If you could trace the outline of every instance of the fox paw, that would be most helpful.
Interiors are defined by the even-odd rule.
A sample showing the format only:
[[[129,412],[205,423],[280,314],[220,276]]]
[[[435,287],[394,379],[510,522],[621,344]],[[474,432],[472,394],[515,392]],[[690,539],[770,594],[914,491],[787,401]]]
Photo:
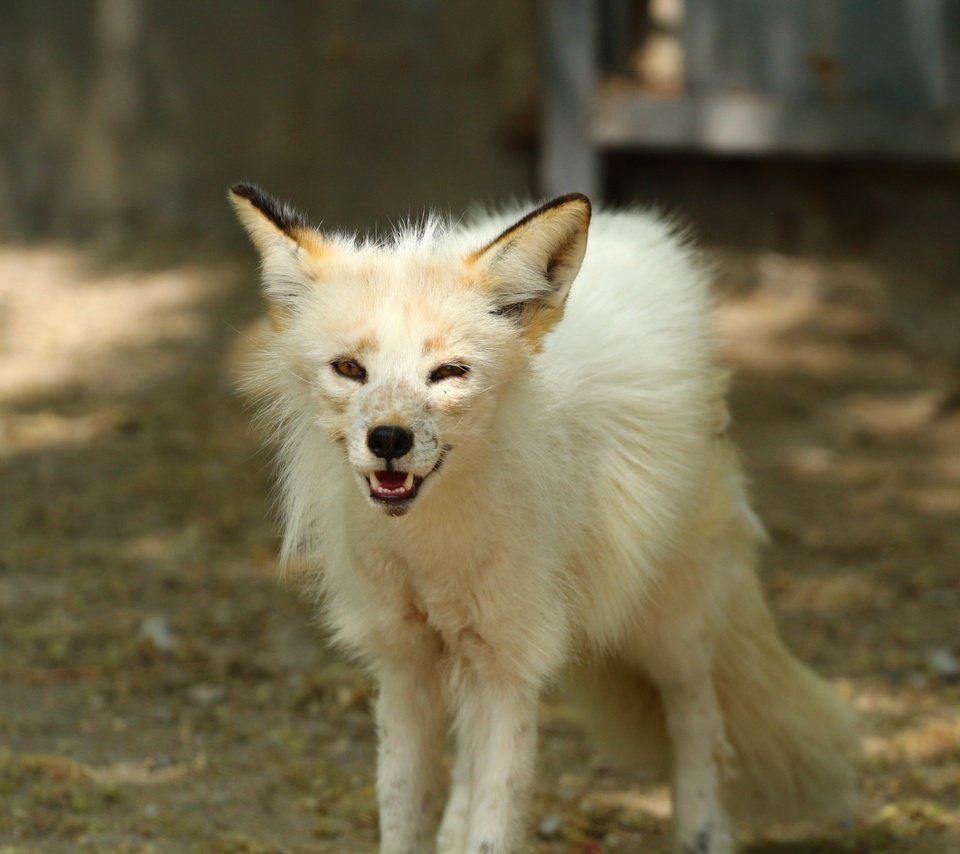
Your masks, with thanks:
[[[678,854],[736,854],[737,846],[733,837],[725,828],[717,828],[708,825],[691,836],[684,836],[678,840],[676,847]]]

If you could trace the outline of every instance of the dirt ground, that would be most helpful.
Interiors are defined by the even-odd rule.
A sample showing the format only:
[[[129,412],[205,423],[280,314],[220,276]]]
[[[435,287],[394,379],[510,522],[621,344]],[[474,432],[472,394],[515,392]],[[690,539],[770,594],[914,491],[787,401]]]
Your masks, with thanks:
[[[269,514],[269,457],[258,449],[227,368],[239,336],[258,310],[252,253],[235,258],[160,245],[134,255],[55,245],[0,247],[0,851],[253,854],[375,851],[374,756],[368,687],[355,670],[329,655],[305,601],[276,573],[274,527]],[[772,532],[763,577],[786,636],[798,654],[834,680],[863,716],[862,804],[855,827],[817,827],[813,841],[754,844],[752,852],[910,852],[938,854],[960,850],[960,388],[957,371],[934,359],[916,356],[888,336],[880,319],[873,271],[852,261],[728,254],[721,259],[719,323],[726,357],[736,369],[732,408],[759,509]],[[666,852],[669,805],[666,794],[592,752],[559,700],[544,705],[541,764],[531,834],[534,852]]]

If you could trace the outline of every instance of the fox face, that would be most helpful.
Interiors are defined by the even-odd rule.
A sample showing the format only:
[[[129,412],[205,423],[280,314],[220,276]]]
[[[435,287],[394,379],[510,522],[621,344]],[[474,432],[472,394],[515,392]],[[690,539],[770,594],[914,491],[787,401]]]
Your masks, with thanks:
[[[585,251],[591,206],[584,196],[566,196],[532,212],[483,246],[465,247],[457,235],[434,223],[403,232],[384,244],[363,243],[341,235],[327,236],[308,226],[301,216],[249,185],[236,185],[230,192],[231,201],[261,255],[263,286],[274,331],[261,363],[266,374],[257,385],[270,390],[271,406],[282,421],[307,412],[313,427],[341,449],[358,485],[372,507],[393,517],[405,514],[434,487],[451,455],[484,441],[496,412],[496,400],[503,386],[523,371],[545,335],[562,317],[563,305]]]
[[[448,454],[483,435],[491,417],[497,389],[505,381],[504,368],[523,354],[509,320],[490,315],[490,303],[475,292],[460,293],[448,284],[461,272],[455,266],[431,272],[415,259],[398,270],[388,263],[376,263],[360,275],[349,260],[341,264],[335,279],[324,284],[280,336],[289,338],[293,347],[292,360],[298,363],[309,386],[315,424],[333,441],[341,446],[360,486],[372,505],[392,515],[403,515],[434,482]]]

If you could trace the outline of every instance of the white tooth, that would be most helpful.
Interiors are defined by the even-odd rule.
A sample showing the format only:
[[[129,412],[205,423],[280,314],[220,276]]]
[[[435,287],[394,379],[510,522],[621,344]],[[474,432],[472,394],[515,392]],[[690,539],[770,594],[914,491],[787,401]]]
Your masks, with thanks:
[[[378,480],[375,472],[370,472],[369,477],[371,484],[375,489],[379,489],[381,486]]]
[[[414,475],[412,472],[408,472],[406,479],[404,483],[404,489],[407,491],[411,490],[414,482]]]

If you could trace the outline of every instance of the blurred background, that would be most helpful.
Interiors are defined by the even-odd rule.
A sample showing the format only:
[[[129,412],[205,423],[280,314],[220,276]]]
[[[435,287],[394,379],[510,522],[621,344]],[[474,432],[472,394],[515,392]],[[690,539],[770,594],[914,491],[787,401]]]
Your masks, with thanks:
[[[220,196],[234,180],[253,180],[338,228],[375,228],[433,206],[459,214],[467,205],[579,189],[608,202],[657,204],[690,220],[705,241],[791,253],[853,253],[883,268],[885,293],[898,302],[891,322],[914,343],[960,355],[960,298],[953,286],[960,253],[951,237],[960,206],[956,165],[960,143],[960,10],[954,0],[768,0],[601,0],[570,2],[383,0],[376,2],[151,2],[147,0],[7,1],[0,10],[0,236],[135,239],[160,234],[213,245],[240,239]]]
[[[688,225],[715,264],[722,357],[735,369],[732,409],[759,508],[772,533],[763,577],[791,646],[847,693],[864,716],[863,803],[855,827],[815,829],[816,842],[755,842],[753,851],[960,851],[960,17],[960,0],[385,0],[364,3],[333,0],[4,0],[0,5],[0,792],[0,851],[9,852],[345,852],[375,850],[374,755],[367,682],[329,652],[295,581],[277,573],[268,461],[234,387],[236,357],[260,311],[253,258],[224,200],[228,185],[251,179],[329,227],[380,231],[431,206],[458,216],[466,207],[582,190],[598,202],[652,206]],[[545,703],[542,770],[531,830],[536,852],[667,851],[667,794],[592,751],[557,697]]]

